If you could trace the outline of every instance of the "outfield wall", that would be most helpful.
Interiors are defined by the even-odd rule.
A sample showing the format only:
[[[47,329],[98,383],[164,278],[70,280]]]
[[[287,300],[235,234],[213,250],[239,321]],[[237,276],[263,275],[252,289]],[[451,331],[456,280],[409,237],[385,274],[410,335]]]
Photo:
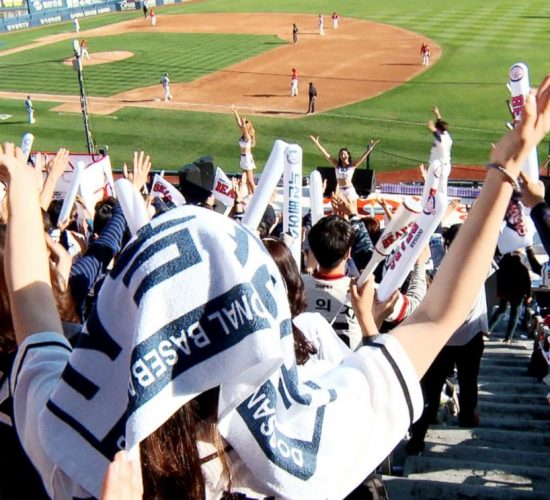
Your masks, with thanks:
[[[142,9],[143,1],[115,0],[0,0],[2,9],[7,15],[0,19],[0,32],[9,32],[71,20],[75,18],[80,18],[118,11]],[[147,7],[158,6],[185,2],[187,0],[146,0]],[[22,2],[27,13],[20,15]],[[13,4],[17,4],[17,10]]]

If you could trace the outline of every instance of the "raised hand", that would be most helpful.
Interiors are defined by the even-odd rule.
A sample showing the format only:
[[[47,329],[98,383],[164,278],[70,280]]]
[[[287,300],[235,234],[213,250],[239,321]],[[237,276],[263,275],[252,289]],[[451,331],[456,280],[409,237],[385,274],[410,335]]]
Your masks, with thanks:
[[[52,159],[46,163],[45,167],[47,172],[46,180],[43,184],[40,196],[40,201],[41,207],[45,210],[47,210],[52,199],[56,184],[58,180],[64,173],[69,163],[69,151],[64,148],[60,148]],[[42,155],[38,154],[35,167],[39,176],[42,177],[42,168],[41,163]]]
[[[34,175],[34,169],[28,166],[21,149],[12,143],[4,143],[0,148],[0,180],[8,185],[13,176],[16,175],[17,171],[25,172]]]
[[[139,190],[141,190],[148,180],[148,176],[151,168],[151,164],[149,155],[145,155],[144,151],[134,151],[133,158],[133,164],[132,173],[128,172],[128,168],[126,164],[123,165],[123,169],[124,177],[130,181]]]

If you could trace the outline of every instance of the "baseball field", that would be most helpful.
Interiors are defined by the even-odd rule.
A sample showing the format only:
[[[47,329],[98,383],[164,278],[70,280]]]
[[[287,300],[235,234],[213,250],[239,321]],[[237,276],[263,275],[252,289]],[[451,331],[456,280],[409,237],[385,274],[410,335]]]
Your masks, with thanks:
[[[108,145],[115,169],[130,158],[133,149],[143,149],[151,154],[155,169],[175,169],[207,153],[228,172],[239,171],[238,131],[231,113],[231,103],[252,119],[258,135],[255,156],[260,171],[277,137],[304,147],[304,168],[310,170],[325,163],[308,137],[316,134],[331,153],[345,145],[358,156],[372,138],[381,140],[372,159],[377,171],[411,168],[426,160],[431,141],[426,125],[436,104],[451,127],[454,142],[453,161],[460,164],[484,164],[491,144],[504,132],[509,115],[506,107],[508,68],[517,61],[528,63],[534,87],[550,69],[550,4],[542,0],[464,0],[455,3],[432,0],[347,0],[343,2],[323,0],[204,0],[156,9],[158,24],[153,28],[140,11],[112,14],[82,19],[79,38],[86,38],[91,60],[84,63],[84,77],[90,101],[92,133],[97,146]],[[18,141],[26,130],[36,135],[35,149],[48,151],[63,145],[74,151],[86,151],[79,104],[77,76],[71,65],[72,22],[0,35],[0,141]],[[307,116],[307,83],[313,81],[318,89],[317,114]],[[164,103],[159,79],[168,71],[174,100]],[[28,125],[23,100],[29,93],[34,101],[36,124]],[[291,67],[298,70],[300,88],[299,97],[289,97]],[[430,66],[421,66],[420,45],[430,43],[432,56]],[[318,13],[325,15],[325,36],[318,35]],[[330,16],[335,9],[341,18],[338,30],[333,29]],[[292,23],[299,25],[298,44],[292,44]],[[548,140],[538,150],[541,161],[547,156]]]

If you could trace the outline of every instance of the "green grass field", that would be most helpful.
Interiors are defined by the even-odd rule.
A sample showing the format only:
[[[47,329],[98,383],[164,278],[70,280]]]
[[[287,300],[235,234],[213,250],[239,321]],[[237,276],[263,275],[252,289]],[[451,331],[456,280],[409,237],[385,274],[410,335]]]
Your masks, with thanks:
[[[454,163],[479,164],[485,163],[490,145],[504,132],[504,122],[509,118],[503,101],[509,96],[505,87],[509,66],[521,60],[529,64],[533,86],[550,70],[547,54],[550,43],[550,4],[541,0],[499,0],[447,2],[432,0],[393,0],[389,2],[370,0],[349,0],[341,4],[324,0],[272,0],[268,2],[249,0],[208,0],[159,9],[159,15],[204,12],[296,12],[329,14],[336,8],[341,16],[361,18],[397,25],[429,37],[442,46],[443,56],[439,62],[417,78],[379,97],[306,119],[286,120],[282,118],[258,117],[254,119],[258,140],[255,156],[258,164],[263,165],[275,138],[299,143],[304,149],[304,165],[308,170],[323,163],[307,136],[319,134],[331,151],[345,144],[357,155],[373,136],[382,140],[373,158],[374,167],[379,170],[410,168],[427,158],[431,140],[424,123],[431,117],[430,108],[436,103],[451,124],[454,141],[453,157]],[[133,149],[144,148],[152,154],[156,168],[176,168],[204,154],[212,154],[217,163],[229,172],[238,170],[237,130],[231,116],[223,114],[186,112],[127,108],[107,117],[93,116],[91,120],[96,143],[109,145],[115,167],[130,156]],[[87,87],[92,95],[108,95],[128,88],[156,84],[161,71],[170,71],[173,81],[186,81],[265,50],[273,40],[268,37],[205,35],[136,34],[94,38],[103,50],[133,50],[137,55],[127,60],[86,70]],[[67,41],[21,54],[0,58],[0,90],[36,92],[74,93],[76,88],[75,74],[59,62],[66,56]],[[74,150],[86,150],[79,115],[51,113],[56,104],[35,102],[38,123],[32,128],[38,149],[50,150],[62,144]],[[0,101],[0,113],[14,114],[13,118],[0,122],[1,140],[17,141],[27,128],[22,101]],[[0,36],[0,50],[24,44],[52,33],[70,31],[70,23]],[[85,19],[80,26],[85,29],[136,17],[139,13],[126,13]],[[539,148],[540,159],[546,156],[548,141]],[[202,55],[190,60],[192,53]]]
[[[107,96],[135,88],[158,84],[161,76],[168,71],[173,82],[184,82],[191,81],[272,48],[270,44],[277,41],[276,37],[240,35],[205,34],[130,33],[112,36],[92,38],[93,52],[124,50],[134,52],[132,57],[113,63],[85,67],[85,78],[87,93],[91,96]],[[0,71],[5,75],[0,81],[0,90],[17,91],[25,84],[25,91],[58,94],[78,94],[79,89],[74,70],[62,62],[73,54],[71,44],[67,40],[25,51],[24,62],[20,52],[0,58]],[[21,77],[21,68],[25,73],[26,84]]]

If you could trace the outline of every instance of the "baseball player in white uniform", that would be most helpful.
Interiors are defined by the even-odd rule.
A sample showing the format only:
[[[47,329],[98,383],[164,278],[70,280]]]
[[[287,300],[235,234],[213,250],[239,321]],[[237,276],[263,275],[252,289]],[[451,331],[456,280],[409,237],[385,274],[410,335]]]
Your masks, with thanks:
[[[163,77],[161,78],[160,82],[162,85],[164,92],[164,101],[172,100],[172,96],[170,92],[170,82],[168,73],[165,73]]]
[[[80,30],[80,27],[78,18],[75,17],[73,20],[73,24],[74,30],[77,34]]]
[[[30,124],[34,124],[35,123],[34,114],[34,109],[32,101],[30,96],[27,96],[27,97],[24,104],[27,112],[28,118],[28,120]]]
[[[292,68],[291,77],[291,97],[293,97],[298,96],[298,81],[297,72],[295,68]]]
[[[324,22],[323,15],[321,14],[319,14],[318,24],[319,26],[319,32],[321,36],[324,36]]]

